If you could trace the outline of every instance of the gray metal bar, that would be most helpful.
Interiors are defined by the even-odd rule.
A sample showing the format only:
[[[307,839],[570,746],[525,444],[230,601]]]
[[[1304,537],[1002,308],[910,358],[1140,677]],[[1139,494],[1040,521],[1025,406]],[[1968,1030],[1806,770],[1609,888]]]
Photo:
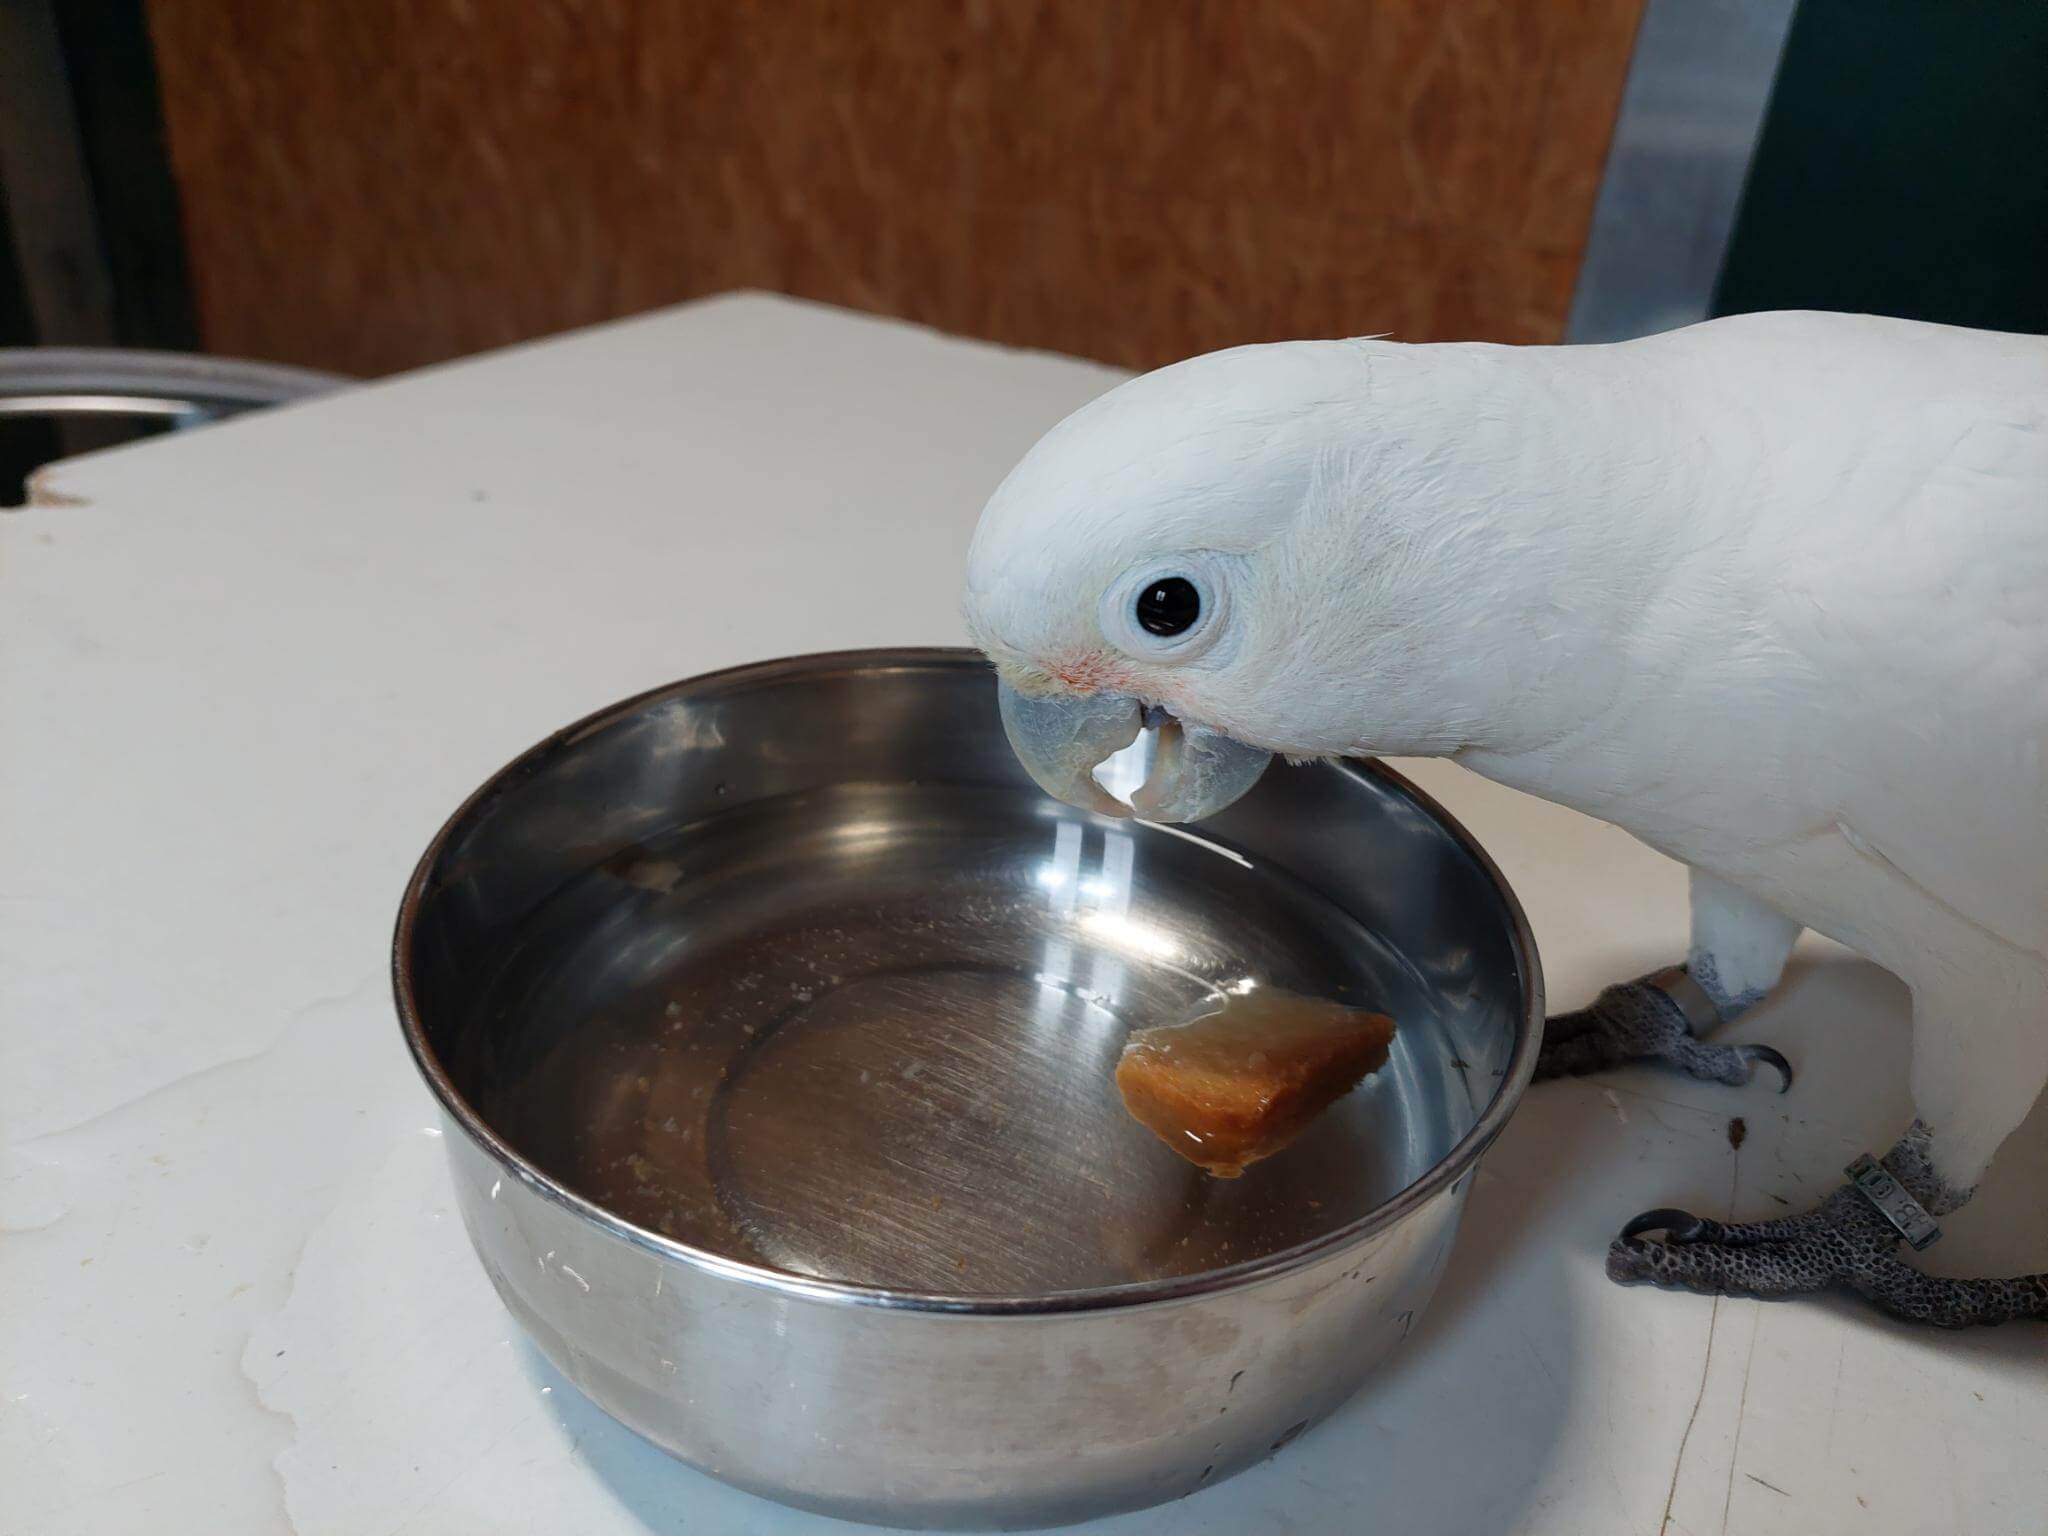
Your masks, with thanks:
[[[202,408],[189,401],[164,398],[124,395],[79,394],[0,396],[0,416],[109,416],[181,420],[202,413]]]
[[[168,400],[216,415],[269,406],[334,390],[353,381],[337,375],[286,366],[182,353],[112,348],[0,348],[0,402],[25,398],[88,397]]]
[[[154,422],[178,431],[202,427],[217,420],[329,392],[353,382],[339,376],[290,367],[180,353],[127,349],[71,348],[0,348],[0,419],[46,417],[60,425],[65,458],[130,440]],[[12,497],[13,487],[0,487],[0,494]]]
[[[1567,327],[1566,341],[1611,342],[1674,328],[1706,318],[1797,0],[1649,0],[1643,15]]]
[[[50,345],[107,345],[117,341],[115,298],[52,0],[0,0],[0,180],[6,184],[8,215],[38,339]]]

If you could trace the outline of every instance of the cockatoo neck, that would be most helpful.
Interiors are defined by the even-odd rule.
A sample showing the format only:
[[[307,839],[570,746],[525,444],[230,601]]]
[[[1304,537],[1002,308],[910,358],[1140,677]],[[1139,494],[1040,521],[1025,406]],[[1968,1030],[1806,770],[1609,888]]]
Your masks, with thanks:
[[[1328,645],[1344,653],[1342,665],[1298,676],[1297,687],[1326,687],[1326,696],[1290,702],[1309,749],[1391,755],[1455,755],[1504,768],[1598,733],[1643,675],[1643,652],[1672,644],[1673,627],[1661,613],[1685,587],[1713,580],[1713,562],[1696,559],[1713,530],[1670,511],[1705,494],[1708,477],[1678,394],[1623,348],[1387,347],[1374,349],[1369,395],[1332,418],[1320,482],[1278,558],[1276,586],[1294,594],[1302,645]],[[1350,627],[1334,641],[1318,631],[1334,623]]]

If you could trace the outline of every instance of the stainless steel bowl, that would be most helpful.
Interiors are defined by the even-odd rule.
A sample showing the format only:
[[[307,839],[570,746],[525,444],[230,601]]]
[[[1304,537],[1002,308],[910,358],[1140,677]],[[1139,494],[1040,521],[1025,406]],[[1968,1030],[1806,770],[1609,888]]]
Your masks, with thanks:
[[[1396,775],[1371,763],[1273,770],[1251,794],[1194,831],[1096,819],[1044,798],[1006,746],[991,673],[969,653],[909,651],[779,661],[681,683],[611,708],[539,745],[482,787],[433,841],[404,897],[393,964],[407,1041],[445,1114],[458,1199],[476,1251],[508,1307],[555,1365],[610,1414],[692,1465],[771,1498],[857,1520],[928,1527],[1050,1525],[1184,1495],[1272,1454],[1345,1399],[1413,1326],[1442,1268],[1473,1169],[1528,1081],[1543,1007],[1537,955],[1516,901],[1470,837]],[[1199,1174],[1125,1115],[1111,1079],[1123,1037],[1244,982],[1359,1000],[1399,1020],[1391,1063],[1286,1151],[1230,1183]]]

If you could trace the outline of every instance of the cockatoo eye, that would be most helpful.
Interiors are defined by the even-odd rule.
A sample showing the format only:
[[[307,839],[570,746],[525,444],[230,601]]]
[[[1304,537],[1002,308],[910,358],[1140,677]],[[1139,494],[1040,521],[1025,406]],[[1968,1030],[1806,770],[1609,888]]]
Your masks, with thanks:
[[[1141,587],[1135,600],[1135,616],[1140,627],[1150,634],[1163,637],[1178,636],[1188,631],[1200,618],[1202,605],[1200,591],[1185,577],[1170,575],[1150,581]]]
[[[1147,664],[1178,665],[1194,660],[1212,646],[1225,627],[1230,606],[1229,573],[1216,557],[1201,551],[1186,551],[1155,558],[1127,572],[1103,590],[1097,615],[1102,634],[1112,645]]]

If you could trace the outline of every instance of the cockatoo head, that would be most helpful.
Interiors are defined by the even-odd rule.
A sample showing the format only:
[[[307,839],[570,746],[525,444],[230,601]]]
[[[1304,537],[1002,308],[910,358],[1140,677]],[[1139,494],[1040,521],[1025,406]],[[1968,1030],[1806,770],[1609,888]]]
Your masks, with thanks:
[[[1447,602],[1456,569],[1428,570],[1438,538],[1428,500],[1435,468],[1454,443],[1443,414],[1396,384],[1391,408],[1375,404],[1376,387],[1410,371],[1397,354],[1436,350],[1339,342],[1250,346],[1197,358],[1130,381],[1083,408],[1049,432],[1003,481],[986,508],[971,550],[964,611],[972,636],[998,666],[1004,722],[1021,761],[1046,791],[1084,808],[1163,821],[1201,820],[1249,790],[1274,753],[1307,759],[1352,751],[1450,752],[1462,744],[1456,692],[1422,687],[1417,662],[1435,605]],[[1096,765],[1133,741],[1146,723],[1162,728],[1149,777],[1124,806],[1094,779]]]

